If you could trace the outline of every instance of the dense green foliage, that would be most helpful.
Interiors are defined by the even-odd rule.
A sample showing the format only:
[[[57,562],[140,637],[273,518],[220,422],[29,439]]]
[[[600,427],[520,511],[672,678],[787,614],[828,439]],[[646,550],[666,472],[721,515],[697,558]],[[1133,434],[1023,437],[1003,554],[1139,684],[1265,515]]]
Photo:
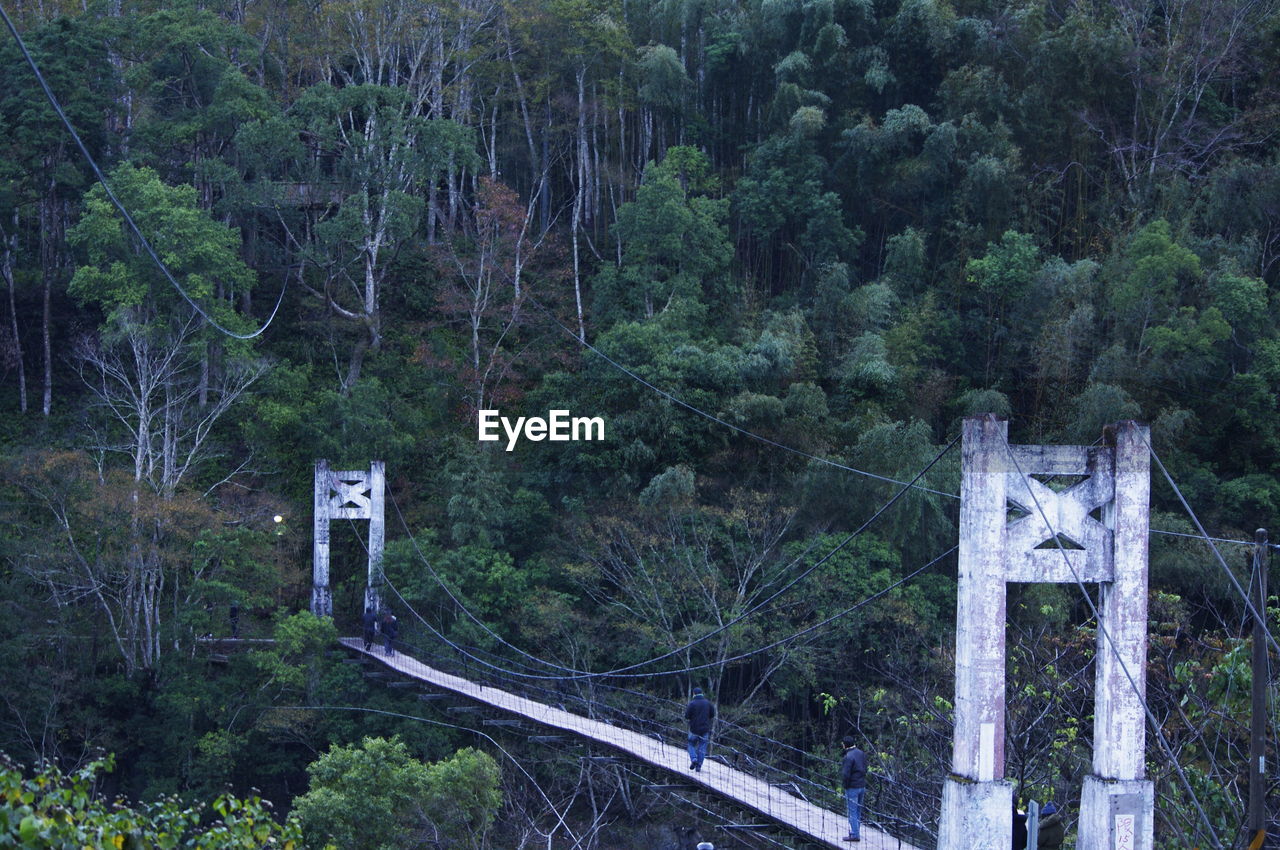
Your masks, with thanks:
[[[318,847],[326,839],[351,850],[394,850],[398,848],[437,847],[478,848],[484,846],[485,833],[491,828],[501,800],[499,767],[487,754],[468,748],[443,761],[428,766],[412,758],[401,741],[366,737],[358,747],[333,747],[309,766],[310,790],[296,800],[294,809],[304,830]]]
[[[11,675],[0,688],[0,752],[83,771],[96,749],[118,754],[112,792],[212,800],[225,785],[297,807],[310,831],[339,839],[341,811],[387,830],[338,840],[345,846],[527,846],[573,826],[588,845],[653,844],[620,824],[691,823],[620,792],[622,774],[533,748],[515,752],[538,786],[495,764],[489,743],[403,691],[384,687],[330,655],[337,633],[355,633],[364,580],[363,528],[333,523],[334,624],[308,616],[313,460],[352,470],[385,460],[389,491],[386,567],[408,647],[483,669],[496,678],[536,656],[553,702],[581,698],[628,721],[670,722],[693,683],[709,688],[729,722],[808,753],[804,778],[828,784],[834,743],[858,725],[884,777],[872,812],[929,833],[949,759],[957,452],[944,452],[967,414],[1008,416],[1015,443],[1092,443],[1119,418],[1150,422],[1154,452],[1212,535],[1245,540],[1280,510],[1280,143],[1280,11],[1257,0],[326,0],[314,2],[11,3],[33,55],[111,184],[196,310],[148,258],[69,139],[14,45],[0,47],[0,451],[5,473],[0,548],[0,661]],[[1210,550],[1186,537],[1153,537],[1150,707],[1207,813],[1202,818],[1167,758],[1150,750],[1162,849],[1232,843],[1243,813],[1242,599]],[[1010,587],[1009,771],[1025,794],[1075,801],[1090,759],[1092,629],[1078,588]],[[479,442],[480,409],[515,418],[560,409],[606,422],[603,442]],[[375,743],[405,776],[365,813],[327,778],[344,757],[353,773]],[[1163,532],[1197,531],[1156,464],[1152,526]],[[475,810],[431,804],[441,782],[466,783]],[[614,691],[561,672],[639,669]],[[240,635],[274,644],[222,644],[235,605]],[[915,491],[889,502],[905,482],[942,455]],[[1225,565],[1247,579],[1236,547]]]
[[[115,767],[112,758],[90,762],[73,774],[65,774],[50,765],[29,778],[18,768],[6,762],[0,766],[0,837],[6,847],[81,850],[86,847],[125,850],[176,850],[183,847],[204,850],[251,850],[270,847],[285,850],[301,847],[301,829],[292,817],[282,826],[274,820],[267,804],[255,797],[242,800],[230,795],[220,795],[211,804],[212,812],[202,811],[202,807],[184,807],[177,799],[167,798],[135,809],[118,800],[106,801],[94,788],[101,772]]]

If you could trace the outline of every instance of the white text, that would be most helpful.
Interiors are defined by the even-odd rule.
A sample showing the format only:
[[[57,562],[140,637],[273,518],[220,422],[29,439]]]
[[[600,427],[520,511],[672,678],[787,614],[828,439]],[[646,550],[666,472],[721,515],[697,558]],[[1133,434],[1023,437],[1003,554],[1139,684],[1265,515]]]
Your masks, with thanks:
[[[521,436],[530,441],[556,441],[603,440],[605,431],[603,417],[572,417],[569,410],[550,410],[547,417],[518,417],[514,421],[502,416],[498,410],[479,410],[478,425],[478,440],[483,441],[497,441],[501,439],[500,428],[507,438],[506,452],[512,451]]]

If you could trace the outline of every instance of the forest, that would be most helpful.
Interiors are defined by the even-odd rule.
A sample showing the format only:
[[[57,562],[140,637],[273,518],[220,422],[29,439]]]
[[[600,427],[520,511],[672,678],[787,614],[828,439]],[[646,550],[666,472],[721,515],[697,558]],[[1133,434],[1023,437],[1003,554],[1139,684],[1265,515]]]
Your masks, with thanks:
[[[0,845],[133,846],[682,850],[709,834],[720,848],[801,847],[787,832],[725,828],[744,816],[717,801],[647,791],[653,772],[456,713],[350,665],[335,640],[359,632],[366,578],[368,524],[332,522],[332,619],[312,616],[313,469],[386,469],[385,601],[399,619],[404,650],[451,670],[680,742],[684,701],[702,686],[721,710],[713,752],[732,753],[838,810],[840,738],[855,733],[870,757],[869,820],[931,848],[951,757],[961,420],[987,412],[1007,419],[1013,443],[1095,445],[1117,420],[1149,424],[1152,463],[1146,775],[1154,782],[1156,848],[1244,847],[1249,753],[1251,541],[1280,511],[1280,5],[1271,0],[6,0],[18,38],[0,37],[0,719]],[[1096,586],[1009,584],[1005,764],[1020,800],[1057,801],[1072,824],[1092,755]],[[481,411],[536,418],[557,410],[603,421],[603,440],[479,440]]]

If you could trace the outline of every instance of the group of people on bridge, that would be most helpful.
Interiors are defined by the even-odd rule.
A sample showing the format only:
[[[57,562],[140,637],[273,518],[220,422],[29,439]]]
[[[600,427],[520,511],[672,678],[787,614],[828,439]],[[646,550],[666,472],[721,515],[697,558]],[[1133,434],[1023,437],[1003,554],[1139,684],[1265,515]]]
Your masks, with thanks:
[[[1065,825],[1061,812],[1052,800],[1041,807],[1035,822],[1037,827],[1036,844],[1030,844],[1030,812],[1019,811],[1015,801],[1013,815],[1013,833],[1012,846],[1013,850],[1057,850],[1062,846],[1065,835]]]
[[[856,740],[851,736],[845,736],[842,741],[844,750],[840,767],[841,783],[846,802],[846,810],[851,832],[842,840],[849,842],[860,842],[862,801],[866,791],[867,763],[866,753],[856,745]],[[687,747],[690,760],[689,770],[700,773],[707,754],[716,708],[700,687],[695,687],[685,711],[685,718],[688,724]]]
[[[868,763],[867,753],[859,747],[855,736],[847,735],[842,738],[843,751],[840,764],[841,785],[845,799],[850,832],[843,840],[847,842],[860,842],[863,800],[867,789]],[[1029,845],[1028,813],[1019,811],[1014,803],[1012,850],[1060,850],[1064,839],[1065,827],[1060,809],[1051,800],[1041,808],[1036,823],[1037,828],[1036,844]],[[688,724],[687,749],[690,761],[689,770],[699,773],[707,755],[713,724],[717,714],[715,705],[708,699],[700,687],[695,687],[685,711],[685,718]]]
[[[868,763],[867,753],[858,746],[855,736],[847,735],[842,738],[843,751],[839,771],[849,825],[849,834],[842,839],[847,842],[860,842],[863,800],[867,789]],[[687,745],[691,771],[700,773],[707,755],[717,709],[700,687],[694,687],[685,711],[685,718],[688,724]],[[1036,844],[1029,847],[1028,813],[1019,812],[1014,804],[1012,850],[1056,850],[1062,846],[1065,828],[1061,813],[1051,801],[1041,809],[1037,820],[1038,832]],[[364,650],[368,653],[380,635],[386,655],[395,655],[394,642],[398,636],[398,620],[388,608],[379,613],[370,605],[362,614]],[[233,606],[233,622],[238,619],[238,606]]]
[[[394,642],[398,635],[398,620],[389,609],[383,610],[380,616],[371,607],[367,607],[362,616],[364,650],[368,652],[380,634],[383,640],[385,654],[394,655]]]

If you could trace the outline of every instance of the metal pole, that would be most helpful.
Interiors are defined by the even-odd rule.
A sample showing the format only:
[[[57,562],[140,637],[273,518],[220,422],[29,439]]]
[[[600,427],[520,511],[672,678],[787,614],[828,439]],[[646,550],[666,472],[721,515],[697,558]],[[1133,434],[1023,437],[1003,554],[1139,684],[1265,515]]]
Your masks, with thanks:
[[[1266,634],[1267,573],[1269,565],[1268,533],[1264,527],[1256,530],[1252,564],[1251,597],[1257,613],[1253,618],[1252,641],[1252,687],[1249,795],[1247,826],[1251,837],[1250,848],[1260,848],[1265,839],[1265,742],[1267,713],[1268,665]]]

